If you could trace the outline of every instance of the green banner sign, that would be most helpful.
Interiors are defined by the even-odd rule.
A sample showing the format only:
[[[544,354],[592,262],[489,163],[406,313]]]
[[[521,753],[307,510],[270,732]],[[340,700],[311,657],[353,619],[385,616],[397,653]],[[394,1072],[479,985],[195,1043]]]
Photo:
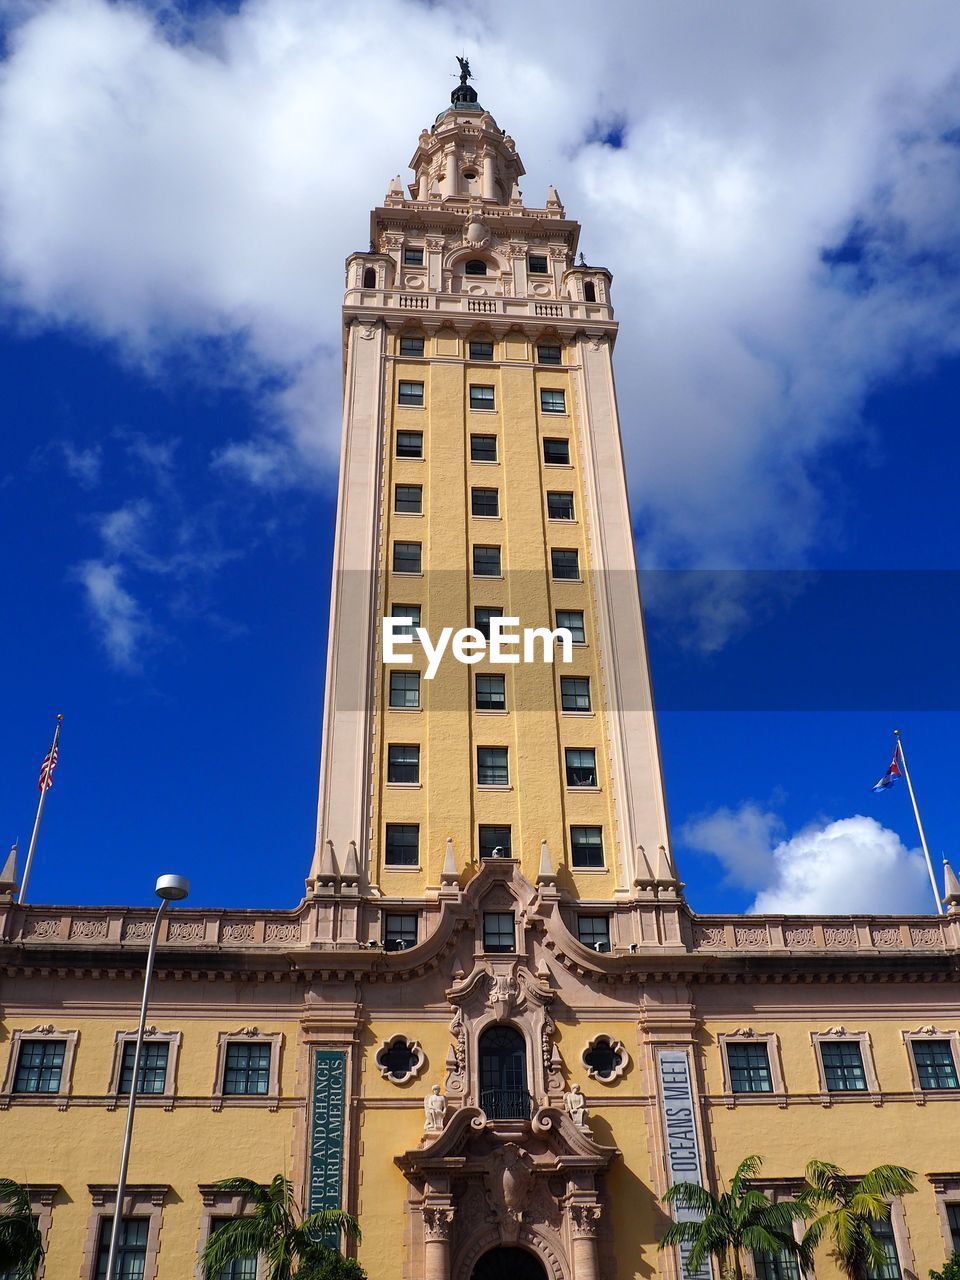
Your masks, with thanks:
[[[309,1156],[308,1212],[342,1208],[345,1119],[346,1052],[339,1050],[316,1050],[314,1054]],[[325,1243],[336,1245],[337,1234]]]

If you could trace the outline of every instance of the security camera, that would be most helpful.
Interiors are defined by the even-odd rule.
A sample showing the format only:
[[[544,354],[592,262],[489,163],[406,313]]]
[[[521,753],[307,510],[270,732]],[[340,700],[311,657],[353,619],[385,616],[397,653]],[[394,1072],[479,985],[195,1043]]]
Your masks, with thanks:
[[[606,942],[598,941],[594,943],[594,950],[598,953],[606,953],[609,949],[609,944]]]
[[[628,949],[630,954],[636,954],[638,951],[638,944],[634,942],[629,944],[629,948]]]
[[[372,939],[367,942],[366,946],[370,949],[378,949],[380,946],[379,940]]]
[[[401,951],[406,950],[407,945],[406,941],[402,939],[397,939],[395,943],[395,949]]]
[[[503,846],[497,846],[492,850],[491,857],[496,858],[502,858],[506,856],[502,847]]]

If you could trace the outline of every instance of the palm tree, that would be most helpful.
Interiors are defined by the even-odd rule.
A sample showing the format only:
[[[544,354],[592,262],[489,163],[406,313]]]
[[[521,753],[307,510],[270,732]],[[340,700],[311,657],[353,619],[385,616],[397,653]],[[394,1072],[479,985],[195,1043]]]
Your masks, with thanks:
[[[25,1188],[12,1179],[0,1178],[0,1205],[5,1207],[0,1216],[0,1272],[10,1273],[14,1280],[33,1280],[44,1254],[40,1232],[32,1212],[29,1196]]]
[[[756,1254],[780,1255],[785,1249],[796,1255],[802,1268],[807,1269],[810,1263],[809,1250],[793,1236],[792,1223],[806,1217],[808,1212],[803,1200],[773,1202],[761,1191],[748,1185],[759,1172],[762,1162],[760,1156],[752,1155],[743,1160],[735,1172],[729,1191],[717,1196],[698,1184],[683,1181],[671,1186],[663,1196],[664,1202],[695,1213],[698,1219],[670,1224],[659,1243],[660,1250],[675,1245],[690,1245],[684,1269],[692,1274],[699,1273],[709,1255],[716,1258],[722,1275],[732,1274],[739,1280],[743,1279],[743,1252],[749,1250]]]
[[[888,1221],[890,1216],[890,1199],[914,1192],[913,1171],[894,1165],[879,1165],[859,1179],[849,1176],[836,1165],[816,1160],[809,1163],[806,1170],[807,1187],[802,1198],[817,1215],[805,1232],[804,1243],[812,1251],[826,1234],[832,1239],[833,1256],[850,1280],[866,1280],[881,1273],[887,1257],[872,1228],[874,1223]]]
[[[231,1263],[247,1257],[261,1255],[265,1258],[267,1280],[292,1280],[296,1275],[306,1280],[313,1274],[321,1280],[360,1280],[365,1274],[355,1263],[348,1265],[335,1251],[321,1242],[322,1236],[342,1231],[360,1239],[359,1223],[350,1215],[342,1210],[326,1210],[304,1215],[294,1199],[291,1181],[278,1173],[267,1188],[246,1177],[228,1178],[215,1184],[217,1190],[242,1194],[253,1204],[253,1213],[229,1221],[212,1232],[203,1251],[201,1259],[205,1280],[213,1280]]]

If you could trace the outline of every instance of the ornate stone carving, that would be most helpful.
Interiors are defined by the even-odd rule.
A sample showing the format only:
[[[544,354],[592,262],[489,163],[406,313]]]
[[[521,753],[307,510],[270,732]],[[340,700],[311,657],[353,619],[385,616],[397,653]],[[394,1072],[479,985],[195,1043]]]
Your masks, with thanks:
[[[447,1074],[446,1087],[448,1093],[460,1094],[464,1091],[466,1066],[466,1036],[462,1011],[458,1006],[449,1027],[455,1043],[448,1049],[446,1063]]]
[[[846,1038],[849,1034],[846,1028],[841,1025],[827,1029],[829,1030],[825,1034],[828,1036],[838,1038]]]
[[[429,252],[443,252],[446,243],[443,237],[428,237],[426,240],[426,246]]]
[[[824,933],[825,944],[828,948],[845,949],[855,948],[857,944],[857,935],[854,926],[824,926]]]
[[[736,926],[734,930],[735,944],[740,949],[765,949],[768,944],[768,937],[766,928],[761,926]]]
[[[54,1024],[49,1023],[47,1024],[40,1024],[32,1029],[26,1034],[31,1035],[49,1036],[53,1034],[55,1029]]]
[[[943,945],[942,934],[938,926],[913,926],[910,931],[912,944],[916,946],[931,946],[939,948]]]
[[[223,926],[222,941],[227,942],[252,942],[254,938],[254,924],[250,922],[236,921],[227,923]]]
[[[270,942],[299,942],[301,937],[301,927],[299,922],[267,922],[265,932],[265,941]]]
[[[443,1129],[447,1111],[447,1100],[441,1093],[439,1085],[435,1084],[424,1100],[424,1133],[440,1133]]]
[[[570,1218],[573,1235],[583,1237],[594,1237],[597,1233],[602,1214],[602,1207],[598,1204],[572,1203],[570,1207]]]
[[[152,931],[152,922],[148,920],[129,920],[124,922],[121,938],[125,941],[145,941],[150,938]]]
[[[606,1035],[599,1035],[591,1039],[584,1048],[581,1059],[587,1070],[588,1077],[603,1083],[610,1083],[622,1077],[629,1063],[629,1056],[623,1043]],[[611,1065],[605,1067],[597,1065],[597,1058],[602,1053],[605,1058],[609,1052]]]
[[[376,1062],[382,1078],[387,1079],[396,1084],[401,1084],[417,1077],[426,1065],[426,1057],[419,1042],[409,1039],[401,1034],[382,1041],[376,1056]],[[407,1070],[398,1070],[396,1065],[391,1066],[388,1057],[391,1051],[401,1048],[405,1050],[409,1063]],[[437,1090],[440,1086],[434,1086]]]
[[[205,928],[202,921],[173,920],[168,923],[168,941],[201,941],[204,936]]]
[[[590,1132],[587,1120],[587,1108],[586,1101],[578,1083],[574,1083],[564,1095],[563,1100],[565,1110],[575,1125],[584,1132]]]
[[[30,938],[46,939],[58,935],[60,928],[60,918],[55,918],[29,919],[25,929],[25,937]]]
[[[725,931],[723,925],[694,925],[693,936],[695,946],[700,947],[718,949],[725,949],[727,945]]]
[[[901,947],[902,941],[899,926],[882,926],[871,928],[871,939],[874,947],[888,949]]]
[[[453,1209],[448,1207],[424,1206],[421,1211],[424,1225],[424,1239],[430,1241],[444,1241],[449,1240],[452,1229],[454,1214]]]
[[[790,926],[784,928],[784,939],[786,947],[797,948],[813,947],[816,941],[813,928],[808,926]]]
[[[488,1204],[496,1215],[505,1239],[516,1239],[520,1226],[524,1220],[524,1212],[533,1176],[533,1168],[529,1157],[514,1143],[506,1143],[492,1152],[485,1180]]]
[[[72,922],[69,935],[71,939],[98,940],[107,939],[108,923],[105,919],[96,920],[91,919],[79,919]]]
[[[501,1021],[508,1017],[513,1008],[518,992],[517,980],[510,974],[500,973],[494,973],[491,978],[490,990],[488,995],[487,1004],[493,1009],[496,1016]]]

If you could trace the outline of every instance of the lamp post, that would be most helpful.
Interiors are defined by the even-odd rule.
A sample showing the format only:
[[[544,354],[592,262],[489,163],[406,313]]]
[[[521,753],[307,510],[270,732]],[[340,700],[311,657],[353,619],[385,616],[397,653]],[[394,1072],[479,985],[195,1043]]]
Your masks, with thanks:
[[[123,1143],[106,1273],[107,1280],[114,1280],[123,1213],[123,1206],[138,1086],[139,1071],[143,1045],[150,986],[153,971],[161,921],[171,901],[181,901],[189,895],[189,883],[185,878],[175,875],[165,875],[158,878],[155,891],[161,902],[155,917],[146,961],[139,1023],[134,1056],[127,1115]]]

